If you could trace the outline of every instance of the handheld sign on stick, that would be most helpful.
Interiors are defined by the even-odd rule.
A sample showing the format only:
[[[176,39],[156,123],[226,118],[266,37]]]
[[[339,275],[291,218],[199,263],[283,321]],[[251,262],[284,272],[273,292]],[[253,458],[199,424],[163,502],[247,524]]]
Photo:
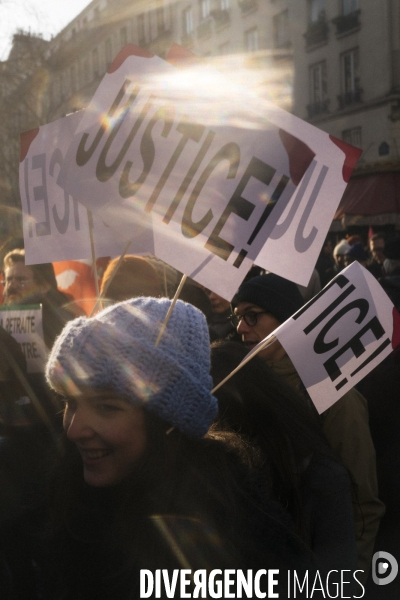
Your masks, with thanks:
[[[258,101],[203,64],[182,70],[136,46],[128,45],[118,55],[100,84],[76,129],[60,170],[58,182],[65,192],[83,204],[111,228],[127,239],[135,232],[153,244],[153,251],[146,250],[225,298],[231,299],[253,262],[302,285],[307,284],[337,207],[361,151],[334,138],[266,101]]]
[[[351,388],[362,379],[400,344],[400,315],[374,276],[356,261],[334,278],[323,290],[261,342],[249,353],[236,369],[214,388],[213,393],[260,351],[276,340],[280,342],[293,363],[319,413],[323,412],[338,400]]]

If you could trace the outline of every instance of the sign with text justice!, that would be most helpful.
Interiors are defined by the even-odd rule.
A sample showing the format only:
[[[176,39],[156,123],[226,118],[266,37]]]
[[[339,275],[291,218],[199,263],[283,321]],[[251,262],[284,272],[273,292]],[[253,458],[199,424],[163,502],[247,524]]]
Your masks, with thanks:
[[[91,252],[88,213],[87,209],[66,193],[57,183],[59,172],[63,162],[65,153],[73,137],[75,131],[83,115],[83,110],[59,120],[21,134],[19,178],[23,220],[23,228],[26,257],[26,264],[38,264],[46,262],[91,258]],[[100,219],[93,216],[93,236],[96,256],[115,256],[121,253],[124,243],[110,228],[104,225]]]
[[[57,179],[65,192],[82,203],[106,224],[128,239],[146,230],[152,232],[154,248],[145,249],[226,298],[231,298],[253,262],[300,284],[307,284],[338,204],[361,151],[340,141],[265,101],[256,102],[254,98],[202,64],[180,69],[136,46],[128,45],[118,55],[97,89],[78,126]]]
[[[44,372],[48,351],[44,343],[42,319],[42,309],[41,305],[31,305],[29,306],[12,307],[4,306],[0,306],[0,326],[8,332],[19,344],[26,359],[28,373]]]
[[[342,396],[385,358],[396,347],[400,344],[400,315],[376,279],[364,268],[358,262],[354,262],[333,279],[326,287],[273,333],[285,349],[293,363],[318,411],[322,413]]]

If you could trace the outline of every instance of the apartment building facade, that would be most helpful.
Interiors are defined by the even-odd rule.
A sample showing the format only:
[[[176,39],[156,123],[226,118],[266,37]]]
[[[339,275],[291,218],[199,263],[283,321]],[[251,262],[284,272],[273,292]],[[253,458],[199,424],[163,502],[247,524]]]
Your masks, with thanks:
[[[0,103],[4,106],[7,98],[8,122],[13,126],[6,131],[0,124],[0,140],[12,155],[13,168],[3,173],[0,163],[0,181],[6,182],[2,189],[2,202],[12,206],[19,206],[18,179],[18,133],[56,119],[87,106],[94,92],[115,56],[128,43],[137,44],[164,59],[173,43],[178,43],[199,57],[203,57],[241,84],[247,85],[287,109],[291,109],[293,69],[287,0],[94,0],[51,41],[41,40],[41,55],[30,67],[26,66],[24,81],[32,81],[40,69],[42,76],[40,89],[37,85],[24,92],[30,94],[35,110],[24,110],[23,87],[6,90]],[[9,60],[0,64],[4,72],[15,69],[11,51]]]
[[[94,0],[50,42],[21,33],[15,37],[15,45],[8,60],[0,64],[0,103],[5,117],[0,126],[0,150],[7,159],[0,161],[0,177],[1,203],[21,226],[14,208],[19,206],[18,175],[18,133],[86,107],[105,72],[118,52],[128,43],[136,44],[164,58],[173,43],[178,43],[196,55],[205,59],[233,79],[256,90],[263,98],[267,98],[331,134],[363,149],[363,153],[345,195],[346,207],[338,212],[335,228],[372,225],[400,227],[400,172],[400,0],[240,0]],[[6,73],[20,73],[12,85]],[[25,59],[21,59],[21,47],[24,47]]]
[[[337,214],[344,227],[372,225],[376,229],[388,226],[400,228],[400,1],[394,0],[289,0],[289,9],[294,61],[294,85],[293,110],[295,114],[333,135],[363,149],[363,153],[343,199],[341,210]]]

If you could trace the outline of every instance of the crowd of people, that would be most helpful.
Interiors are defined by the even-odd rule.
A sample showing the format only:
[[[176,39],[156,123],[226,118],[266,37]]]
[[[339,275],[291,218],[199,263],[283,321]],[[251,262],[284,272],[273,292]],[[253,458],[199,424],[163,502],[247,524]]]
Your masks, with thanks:
[[[250,351],[355,259],[362,263],[381,284],[395,306],[400,311],[400,237],[376,233],[367,244],[357,236],[325,243],[307,288],[254,266],[230,301],[188,279],[166,321],[181,275],[152,257],[127,255],[110,261],[100,281],[101,302],[94,314],[86,315],[74,298],[58,289],[53,264],[27,265],[23,248],[13,248],[3,257],[3,305],[10,308],[41,303],[44,341],[49,351],[44,373],[28,373],[26,358],[15,339],[0,326],[0,598],[6,600],[128,600],[141,597],[141,570],[173,574],[175,569],[194,571],[278,569],[282,575],[276,586],[281,598],[288,598],[286,572],[325,582],[329,572],[356,574],[348,585],[346,597],[380,598],[371,581],[370,569],[374,551],[382,549],[400,557],[400,467],[398,390],[400,382],[400,356],[397,350],[320,416],[288,355],[278,340],[263,350],[213,393],[213,389],[230,374]],[[173,597],[164,588],[152,597]],[[309,590],[297,590],[297,597],[308,597]],[[312,598],[328,597],[316,591]],[[267,593],[266,577],[260,583]]]

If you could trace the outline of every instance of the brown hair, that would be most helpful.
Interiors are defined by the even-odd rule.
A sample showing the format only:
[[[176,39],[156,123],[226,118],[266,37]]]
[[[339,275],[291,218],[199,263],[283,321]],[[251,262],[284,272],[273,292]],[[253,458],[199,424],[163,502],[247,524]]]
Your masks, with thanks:
[[[49,284],[50,288],[57,290],[57,283],[54,268],[52,263],[44,263],[40,264],[27,265],[32,271],[33,277],[36,283],[41,284]],[[6,254],[3,263],[3,270],[12,266],[17,263],[22,263],[25,265],[25,249],[14,249]]]

